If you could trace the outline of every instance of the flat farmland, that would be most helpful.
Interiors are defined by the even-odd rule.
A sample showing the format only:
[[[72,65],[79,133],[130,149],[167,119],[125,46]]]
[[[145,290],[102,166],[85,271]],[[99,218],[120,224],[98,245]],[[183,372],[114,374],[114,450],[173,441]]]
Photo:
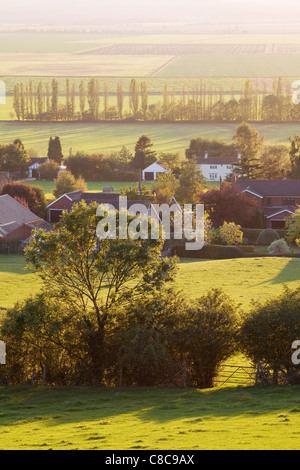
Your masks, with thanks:
[[[124,145],[134,153],[135,143],[142,134],[148,135],[152,139],[154,149],[158,152],[178,152],[183,155],[192,138],[202,137],[211,139],[216,138],[230,142],[239,123],[156,123],[138,122],[134,123],[110,122],[88,123],[68,123],[64,122],[58,123],[42,123],[20,122],[0,122],[0,142],[11,142],[17,138],[21,139],[27,149],[31,148],[37,150],[40,156],[46,156],[49,138],[53,136],[59,136],[63,147],[63,154],[67,156],[71,147],[73,154],[78,151],[107,153],[118,150]],[[265,136],[266,144],[288,144],[288,138],[300,133],[300,123],[274,124],[254,123],[261,136]]]
[[[151,55],[136,55],[132,56],[124,55],[119,56],[115,55],[106,55],[96,56],[91,54],[85,55],[68,54],[64,53],[20,54],[0,53],[1,75],[28,76],[44,76],[48,77],[60,75],[61,76],[86,76],[90,77],[95,76],[116,76],[120,77],[137,76],[141,77],[149,75],[155,70],[161,67],[171,59],[171,56]]]
[[[155,73],[154,76],[159,78],[164,77],[234,77],[268,78],[273,77],[300,77],[300,54],[259,54],[211,54],[183,55],[178,57]]]

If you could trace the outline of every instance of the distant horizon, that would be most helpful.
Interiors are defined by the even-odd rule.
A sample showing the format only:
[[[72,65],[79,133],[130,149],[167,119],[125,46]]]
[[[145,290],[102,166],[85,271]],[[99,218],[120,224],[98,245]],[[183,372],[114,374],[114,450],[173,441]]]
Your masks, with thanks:
[[[13,25],[70,26],[92,26],[107,24],[117,24],[176,23],[225,25],[260,24],[296,24],[294,18],[300,18],[300,5],[298,0],[288,0],[284,2],[276,0],[252,0],[250,4],[247,0],[211,0],[207,2],[203,0],[185,0],[184,4],[181,0],[153,0],[147,4],[137,0],[112,0],[107,5],[98,0],[52,0],[46,4],[36,0],[28,0],[24,2],[20,0],[12,0],[3,6],[1,14],[1,25]]]

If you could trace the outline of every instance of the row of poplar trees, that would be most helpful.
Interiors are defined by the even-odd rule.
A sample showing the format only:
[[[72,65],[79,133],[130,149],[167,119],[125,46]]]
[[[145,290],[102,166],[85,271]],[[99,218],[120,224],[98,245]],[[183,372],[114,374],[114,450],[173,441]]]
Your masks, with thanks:
[[[75,82],[67,79],[63,90],[59,90],[59,83],[57,79],[53,79],[50,83],[37,82],[17,83],[14,88],[13,101],[13,107],[18,120],[51,121],[96,120],[121,120],[125,118],[132,117],[137,120],[167,120],[174,121],[179,120],[254,121],[283,121],[300,120],[300,105],[293,104],[292,99],[291,85],[288,79],[277,79],[273,81],[273,91],[261,90],[250,80],[246,80],[242,91],[226,93],[220,85],[217,89],[213,87],[212,82],[201,79],[196,81],[188,88],[183,87],[180,91],[171,89],[165,84],[159,96],[159,102],[149,102],[149,94],[145,80],[140,83],[132,78],[128,90],[124,90],[122,82],[118,82],[115,91],[111,93],[107,82],[100,83],[99,79],[93,78],[88,81]],[[114,105],[109,101],[113,95]],[[125,97],[128,101],[125,107]]]

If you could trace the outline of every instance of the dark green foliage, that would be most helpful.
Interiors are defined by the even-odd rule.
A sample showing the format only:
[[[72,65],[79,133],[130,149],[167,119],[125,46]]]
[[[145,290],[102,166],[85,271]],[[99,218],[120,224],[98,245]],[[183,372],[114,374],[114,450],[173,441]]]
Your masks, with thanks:
[[[240,347],[243,353],[247,355],[254,363],[260,361],[273,371],[273,381],[277,384],[279,371],[283,371],[286,374],[290,374],[296,369],[292,362],[292,343],[300,338],[300,288],[292,290],[286,287],[284,293],[279,296],[264,303],[258,303],[254,305],[250,313],[244,316],[239,336]]]
[[[47,155],[50,161],[53,161],[60,165],[63,159],[62,149],[60,141],[60,138],[56,136],[55,138],[50,137],[48,148],[48,153]]]
[[[220,290],[214,289],[205,296],[201,297],[185,309],[180,319],[180,334],[178,331],[178,349],[181,355],[185,358],[188,368],[188,381],[190,385],[200,388],[208,388],[213,386],[213,379],[217,376],[218,369],[222,362],[232,355],[236,350],[239,321],[235,304],[231,300],[231,299]]]
[[[232,157],[234,162],[237,157],[237,151],[234,144],[229,144],[223,141],[215,139],[208,139],[200,137],[191,140],[189,147],[186,151],[186,158],[192,158],[196,156],[200,156],[203,157],[207,152],[210,157]]]
[[[260,245],[264,245],[269,246],[273,241],[281,239],[280,238],[278,234],[275,230],[269,228],[261,231],[257,239],[257,244]]]
[[[187,250],[183,247],[176,247],[174,250],[177,256],[185,258],[211,259],[224,259],[241,258],[245,256],[245,255],[238,247],[234,246],[209,245],[206,245],[200,250]]]

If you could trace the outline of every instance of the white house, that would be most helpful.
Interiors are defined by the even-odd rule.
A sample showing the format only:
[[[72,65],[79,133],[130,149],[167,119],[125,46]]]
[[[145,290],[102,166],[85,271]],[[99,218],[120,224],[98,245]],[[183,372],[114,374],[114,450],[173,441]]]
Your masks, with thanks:
[[[145,181],[154,181],[157,179],[157,175],[161,173],[168,173],[168,171],[166,167],[163,163],[159,162],[155,162],[149,166],[142,171],[142,180]]]
[[[48,161],[48,158],[46,157],[31,157],[29,162],[28,177],[29,178],[37,178],[38,174],[38,169],[40,165]]]
[[[196,162],[199,169],[202,173],[206,181],[216,181],[225,180],[232,175],[234,169],[234,165],[237,164],[240,157],[209,157],[207,152],[204,157],[196,157]]]

